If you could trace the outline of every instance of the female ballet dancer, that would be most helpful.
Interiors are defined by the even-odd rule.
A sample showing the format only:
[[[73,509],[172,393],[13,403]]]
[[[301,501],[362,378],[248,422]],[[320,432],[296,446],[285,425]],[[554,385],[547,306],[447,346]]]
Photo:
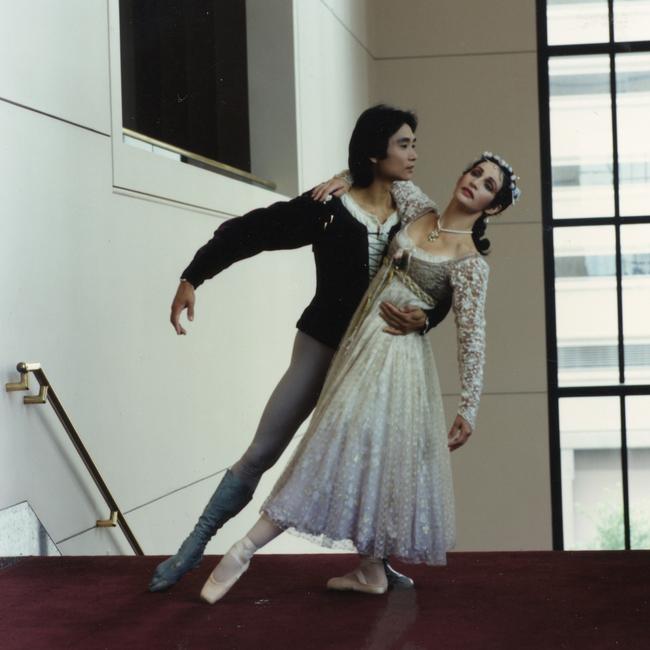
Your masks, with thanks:
[[[332,358],[349,321],[380,264],[389,239],[399,228],[400,219],[409,220],[431,209],[435,204],[410,181],[417,158],[415,147],[416,116],[412,113],[381,104],[365,110],[357,121],[350,140],[348,163],[355,174],[355,189],[349,196],[322,203],[314,201],[308,193],[287,202],[279,202],[225,222],[199,251],[184,272],[172,305],[171,323],[178,334],[186,334],[179,320],[184,309],[192,321],[196,287],[232,264],[265,250],[289,249],[312,244],[316,266],[317,292],[299,320],[290,366],[271,395],[252,442],[241,458],[226,472],[193,529],[175,554],[158,565],[149,584],[150,591],[161,591],[173,585],[188,571],[200,563],[206,545],[219,528],[248,504],[263,473],[277,461],[299,427],[314,408]],[[404,306],[401,310],[387,303],[381,306],[387,332],[396,335],[427,331],[446,316],[451,303],[444,301],[432,309]],[[385,565],[391,584],[408,588],[413,582]]]
[[[407,562],[446,564],[446,553],[455,543],[455,521],[449,452],[461,447],[473,432],[482,387],[485,341],[484,310],[489,269],[484,257],[490,241],[483,238],[488,218],[503,211],[517,199],[520,193],[511,167],[499,157],[487,151],[461,173],[448,206],[440,216],[432,211],[403,225],[390,244],[389,251],[352,320],[330,368],[307,433],[261,509],[262,516],[245,537],[233,545],[212,572],[201,590],[201,598],[211,604],[222,598],[247,569],[253,553],[287,529],[329,547],[356,549],[363,559],[353,572],[330,580],[327,588],[381,594],[388,588],[381,559],[393,555]],[[380,302],[418,305],[423,309],[430,308],[452,292],[456,320],[461,396],[456,418],[447,434],[431,338],[416,336],[388,337],[378,311]]]

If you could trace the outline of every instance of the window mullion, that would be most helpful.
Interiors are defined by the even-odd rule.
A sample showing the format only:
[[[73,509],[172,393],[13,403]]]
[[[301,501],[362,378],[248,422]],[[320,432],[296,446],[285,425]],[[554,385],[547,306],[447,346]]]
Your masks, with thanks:
[[[625,385],[625,361],[623,315],[621,239],[619,171],[617,95],[615,33],[614,35],[614,0],[608,0],[610,44],[610,79],[612,118],[614,196],[615,218],[616,264],[616,276],[619,364],[619,382]],[[627,443],[626,410],[626,397],[622,393],[619,398],[621,424],[620,429],[621,440],[620,444],[622,485],[624,547],[627,551],[631,548],[629,498],[628,454]]]
[[[608,0],[610,15],[610,42],[612,46],[610,50],[610,84],[612,132],[614,203],[616,253],[616,281],[617,303],[618,338],[619,378],[621,384],[625,383],[625,366],[623,320],[622,287],[621,235],[620,230],[620,200],[619,177],[618,132],[616,69],[616,56],[613,46],[614,39],[613,12],[613,0]]]
[[[552,188],[549,103],[550,99],[549,82],[549,64],[546,7],[546,0],[537,0],[537,23],[538,51],[546,54],[538,57],[538,75],[540,108],[539,113],[539,125],[541,140],[542,213],[545,286],[545,305],[548,322],[554,324],[546,328],[549,425],[549,452],[552,510],[552,528],[553,548],[558,551],[564,549],[564,534],[562,514],[562,486],[559,411],[558,389],[557,338],[555,325],[556,317],[553,224]]]
[[[626,397],[621,394],[620,399],[621,431],[621,459],[622,481],[623,511],[624,549],[631,550],[630,512],[629,501],[629,485],[628,462],[627,437]]]

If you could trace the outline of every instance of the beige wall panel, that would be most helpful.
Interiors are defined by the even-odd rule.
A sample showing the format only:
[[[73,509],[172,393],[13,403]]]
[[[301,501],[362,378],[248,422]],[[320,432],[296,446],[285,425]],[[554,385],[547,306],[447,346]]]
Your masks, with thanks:
[[[541,221],[541,215],[536,58],[534,54],[471,57],[431,58],[375,62],[372,97],[374,101],[384,101],[416,110],[420,119],[418,130],[419,159],[416,182],[444,208],[455,183],[464,166],[484,150],[491,150],[505,157],[522,179],[523,196],[516,209],[505,213],[499,220],[506,222]]]
[[[487,327],[484,390],[490,393],[540,392],[547,390],[545,306],[543,276],[542,235],[540,224],[505,224],[488,228],[492,249],[487,258],[490,268],[486,314]],[[456,329],[452,310],[443,323],[431,332],[443,393],[457,393],[459,389],[456,336]]]
[[[371,34],[370,41],[372,54],[378,58],[514,51],[533,51],[536,47],[535,0],[496,0],[487,4],[470,0],[409,0],[405,2],[396,2],[392,0],[368,0],[368,8]]]
[[[399,3],[371,0],[371,50],[376,57],[371,84],[373,102],[382,101],[416,109],[419,116],[418,145],[420,155],[416,182],[444,208],[462,168],[484,149],[504,155],[522,178],[523,197],[519,204],[493,222],[488,232],[492,241],[490,286],[487,309],[488,342],[485,387],[475,436],[467,447],[453,454],[458,522],[458,550],[509,550],[551,548],[550,479],[549,475],[544,300],[539,157],[535,3],[511,1],[487,5],[456,1]],[[454,323],[452,316],[432,333],[449,424],[458,407],[458,377]]]
[[[109,134],[111,130],[109,84],[107,0],[69,0],[54,2],[50,0],[33,0],[25,3],[13,0],[0,0],[0,43],[0,97]]]
[[[482,400],[481,413],[475,434],[465,446],[452,453],[457,522],[457,551],[551,550],[552,546],[552,527],[546,394],[532,395],[485,395]],[[455,399],[446,398],[445,407],[449,421],[455,405]]]

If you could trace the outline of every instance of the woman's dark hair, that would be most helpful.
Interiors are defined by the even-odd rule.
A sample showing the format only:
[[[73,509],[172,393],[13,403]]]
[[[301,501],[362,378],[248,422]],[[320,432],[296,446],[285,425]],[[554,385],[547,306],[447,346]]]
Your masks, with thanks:
[[[482,162],[491,162],[497,165],[503,174],[503,182],[490,205],[485,209],[489,210],[499,207],[498,211],[492,215],[488,215],[485,210],[482,214],[475,222],[472,229],[472,238],[475,246],[479,253],[486,256],[489,252],[490,242],[488,238],[484,237],[489,216],[493,216],[503,211],[513,203],[513,174],[510,168],[506,167],[501,159],[495,156],[485,154],[467,166],[463,172],[465,174],[470,171]]]
[[[380,104],[365,110],[358,118],[350,139],[349,146],[348,167],[353,180],[353,184],[360,187],[366,187],[370,185],[374,178],[373,164],[370,160],[371,157],[382,159],[387,156],[388,141],[393,134],[406,124],[415,132],[417,125],[417,117],[413,112],[401,110],[387,105]]]

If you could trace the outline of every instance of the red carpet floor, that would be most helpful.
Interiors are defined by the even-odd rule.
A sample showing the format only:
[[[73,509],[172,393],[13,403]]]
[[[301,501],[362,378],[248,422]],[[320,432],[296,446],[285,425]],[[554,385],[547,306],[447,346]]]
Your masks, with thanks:
[[[416,591],[392,591],[382,596],[327,592],[323,586],[328,577],[350,570],[351,555],[256,556],[249,570],[223,601],[211,606],[201,603],[197,595],[216,558],[210,557],[170,591],[151,595],[145,589],[151,573],[160,558],[106,557],[25,558],[0,563],[0,649],[161,649],[188,650],[208,648],[231,649],[409,649],[471,650],[650,649],[650,551],[600,552],[451,553],[448,567],[399,566],[417,580]]]

